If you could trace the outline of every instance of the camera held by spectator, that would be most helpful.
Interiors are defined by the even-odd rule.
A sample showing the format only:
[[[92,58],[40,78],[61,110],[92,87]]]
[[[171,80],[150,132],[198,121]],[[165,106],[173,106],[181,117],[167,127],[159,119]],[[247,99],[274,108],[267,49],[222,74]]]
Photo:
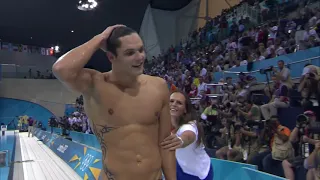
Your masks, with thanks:
[[[260,74],[267,74],[268,72],[272,72],[274,67],[272,66],[269,67],[264,69],[260,69],[259,73],[260,71]]]
[[[298,115],[297,118],[296,124],[297,128],[302,129],[306,128],[309,124],[309,119],[306,115],[302,114],[300,115]]]

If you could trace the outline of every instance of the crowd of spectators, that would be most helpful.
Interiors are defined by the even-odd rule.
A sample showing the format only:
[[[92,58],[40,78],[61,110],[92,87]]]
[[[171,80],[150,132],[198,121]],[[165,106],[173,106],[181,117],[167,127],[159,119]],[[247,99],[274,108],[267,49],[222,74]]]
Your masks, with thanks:
[[[178,89],[184,91],[194,101],[194,106],[199,114],[206,133],[206,148],[216,149],[214,154],[217,158],[257,165],[259,170],[272,174],[284,177],[291,180],[303,178],[314,179],[320,171],[316,159],[320,146],[319,111],[320,95],[320,70],[317,66],[305,63],[299,82],[294,83],[290,75],[290,70],[285,64],[283,60],[279,60],[275,67],[265,67],[264,72],[271,77],[272,83],[267,85],[264,89],[258,92],[258,96],[253,93],[252,87],[256,85],[255,77],[239,72],[239,78],[226,77],[225,79],[215,79],[214,73],[240,66],[247,66],[247,71],[251,71],[253,61],[267,61],[268,59],[318,46],[320,46],[320,11],[319,7],[312,8],[301,2],[294,17],[284,17],[279,20],[270,22],[254,27],[249,18],[241,18],[238,22],[234,21],[229,28],[224,17],[209,21],[206,26],[192,33],[188,39],[176,47],[172,47],[165,53],[153,58],[146,73],[167,79],[168,87],[172,92]],[[300,108],[302,113],[295,119],[289,119],[281,120],[278,111],[295,106]],[[217,41],[216,31],[226,33],[230,36],[225,41]],[[295,127],[288,127],[281,125],[285,121],[296,121]],[[220,82],[212,87],[212,82]]]
[[[56,79],[56,78],[53,74],[51,70],[47,70],[44,72],[42,72],[38,70],[34,72],[32,69],[29,69],[28,71],[28,75],[23,77],[25,78],[23,79]]]
[[[223,23],[222,18],[209,21],[206,26],[192,33],[189,38],[176,47],[171,47],[167,52],[152,59],[149,65],[151,68],[146,73],[163,77],[169,77],[179,89],[186,89],[182,86],[187,86],[188,93],[191,88],[190,85],[185,85],[185,82],[181,82],[180,79],[185,77],[180,74],[191,74],[192,77],[198,78],[202,76],[206,82],[219,81],[210,76],[215,72],[225,71],[234,67],[243,66],[248,66],[248,71],[252,70],[250,64],[255,61],[262,61],[279,56],[301,50],[317,46],[320,44],[318,32],[320,31],[319,25],[320,17],[319,8],[315,8],[311,9],[306,6],[297,13],[295,18],[284,18],[280,20],[268,22],[262,25],[254,27],[248,18],[241,19],[237,22],[234,20],[231,26],[227,28],[222,28],[229,25]],[[229,33],[229,38],[222,41],[218,41],[219,38],[215,35],[216,31]]]
[[[83,104],[83,97],[82,95],[76,99],[76,104],[75,102],[76,110],[70,115],[61,117],[58,119],[54,117],[50,118],[49,122],[49,126],[54,127],[58,127],[67,131],[73,131],[82,132],[88,134],[93,134],[89,122],[90,122],[87,116],[84,111]]]
[[[304,177],[313,177],[318,171],[315,157],[320,147],[320,124],[318,110],[320,99],[320,68],[311,64],[306,64],[301,75],[299,82],[295,84],[290,75],[290,70],[285,64],[283,60],[279,60],[276,67],[265,67],[265,73],[269,74],[272,82],[254,95],[252,88],[256,85],[256,78],[241,72],[236,80],[229,76],[224,79],[215,79],[214,73],[228,70],[235,67],[247,66],[247,70],[251,71],[253,61],[267,61],[268,59],[318,46],[320,46],[320,7],[309,7],[306,1],[296,2],[298,8],[295,17],[283,16],[280,20],[270,21],[260,25],[253,24],[249,18],[241,18],[237,20],[232,10],[225,10],[222,15],[207,22],[205,26],[192,33],[185,41],[152,59],[144,70],[146,74],[163,77],[167,82],[169,89],[173,92],[179,89],[187,94],[193,100],[193,104],[198,113],[205,131],[206,137],[205,144],[207,148],[216,150],[213,156],[217,158],[257,165],[259,170],[287,178],[291,180],[295,178],[296,173],[301,171]],[[58,126],[81,132],[92,133],[88,118],[83,111],[83,98],[79,97],[76,101],[77,111],[70,116],[55,121]],[[301,115],[289,121],[297,121],[294,127],[286,127],[280,123],[284,122],[278,116],[279,109],[285,109],[291,106],[298,106],[303,110]],[[232,25],[228,25],[227,18],[231,13]],[[246,1],[253,6],[258,6],[257,1]],[[274,5],[269,0],[271,13]],[[213,86],[208,84],[213,82],[220,82]],[[291,92],[296,92],[297,96],[293,97]],[[222,41],[221,37],[228,37]],[[299,104],[293,104],[296,100]],[[266,20],[267,15],[263,15]]]

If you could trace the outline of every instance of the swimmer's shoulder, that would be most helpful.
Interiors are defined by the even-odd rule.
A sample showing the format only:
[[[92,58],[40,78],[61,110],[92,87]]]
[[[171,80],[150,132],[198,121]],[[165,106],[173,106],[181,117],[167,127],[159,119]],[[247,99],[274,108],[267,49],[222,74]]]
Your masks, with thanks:
[[[157,94],[157,96],[163,98],[163,99],[165,102],[168,98],[169,94],[169,90],[167,84],[167,82],[162,78],[153,76],[145,75],[141,75],[141,78],[144,78],[146,81],[146,85],[147,83],[148,88],[152,89],[153,94]]]
[[[101,73],[101,72],[94,74],[92,78],[93,78],[94,83],[109,82],[109,78],[111,73],[109,70],[109,72],[105,72]]]
[[[146,82],[147,84],[151,84],[156,86],[157,87],[165,86],[166,88],[166,81],[163,79],[159,77],[153,76],[143,74],[139,76],[141,77],[139,78],[143,81],[141,82]]]
[[[83,94],[85,98],[86,99],[87,99],[91,97],[92,97],[92,95],[96,94],[98,90],[104,87],[102,87],[105,82],[108,82],[108,80],[110,72],[99,72],[97,73],[92,74],[92,81],[93,85],[92,86],[88,92],[89,93],[85,93]]]

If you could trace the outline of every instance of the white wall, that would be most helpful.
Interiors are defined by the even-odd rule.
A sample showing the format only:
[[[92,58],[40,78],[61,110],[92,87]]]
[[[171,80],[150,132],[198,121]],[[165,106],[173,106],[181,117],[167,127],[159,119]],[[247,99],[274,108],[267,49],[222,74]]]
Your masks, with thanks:
[[[147,56],[148,60],[151,60],[153,55],[154,56],[159,55],[161,51],[158,39],[158,36],[155,28],[156,28],[154,24],[153,17],[150,5],[149,5],[146,10],[142,23],[140,30],[140,33],[139,33],[144,43],[145,49],[147,53]]]
[[[81,95],[72,92],[63,86],[58,80],[44,79],[5,79],[7,78],[1,80],[0,85],[0,97],[12,98],[30,101],[39,104],[43,106],[55,114],[55,115],[60,116],[64,115],[65,104],[75,103],[76,98]]]
[[[51,69],[52,66],[57,59],[56,57],[52,56],[47,56],[39,54],[26,53],[22,52],[17,52],[2,50],[0,50],[0,64],[15,64],[21,66],[27,66],[31,68],[33,67],[37,67],[39,69]]]
[[[150,57],[154,55],[158,55],[161,50],[165,50],[172,45],[178,44],[182,38],[187,38],[188,34],[197,28],[197,18],[200,4],[200,0],[194,0],[185,7],[179,10],[175,11],[168,11],[150,8],[150,5],[147,9],[140,29],[140,34],[144,41],[147,48],[147,56]],[[148,51],[148,47],[153,47],[149,53]]]

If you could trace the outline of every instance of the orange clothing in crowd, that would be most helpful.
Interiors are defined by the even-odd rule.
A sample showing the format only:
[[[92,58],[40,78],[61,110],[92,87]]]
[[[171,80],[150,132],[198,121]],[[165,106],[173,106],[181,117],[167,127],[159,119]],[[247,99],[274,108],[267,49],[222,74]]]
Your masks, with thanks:
[[[281,132],[281,133],[289,137],[290,137],[291,131],[290,129],[284,126],[281,127],[283,128]],[[270,147],[272,148],[273,143],[274,139],[274,134],[270,142]]]
[[[173,84],[171,84],[170,89],[171,92],[173,92],[177,91],[177,87]]]

